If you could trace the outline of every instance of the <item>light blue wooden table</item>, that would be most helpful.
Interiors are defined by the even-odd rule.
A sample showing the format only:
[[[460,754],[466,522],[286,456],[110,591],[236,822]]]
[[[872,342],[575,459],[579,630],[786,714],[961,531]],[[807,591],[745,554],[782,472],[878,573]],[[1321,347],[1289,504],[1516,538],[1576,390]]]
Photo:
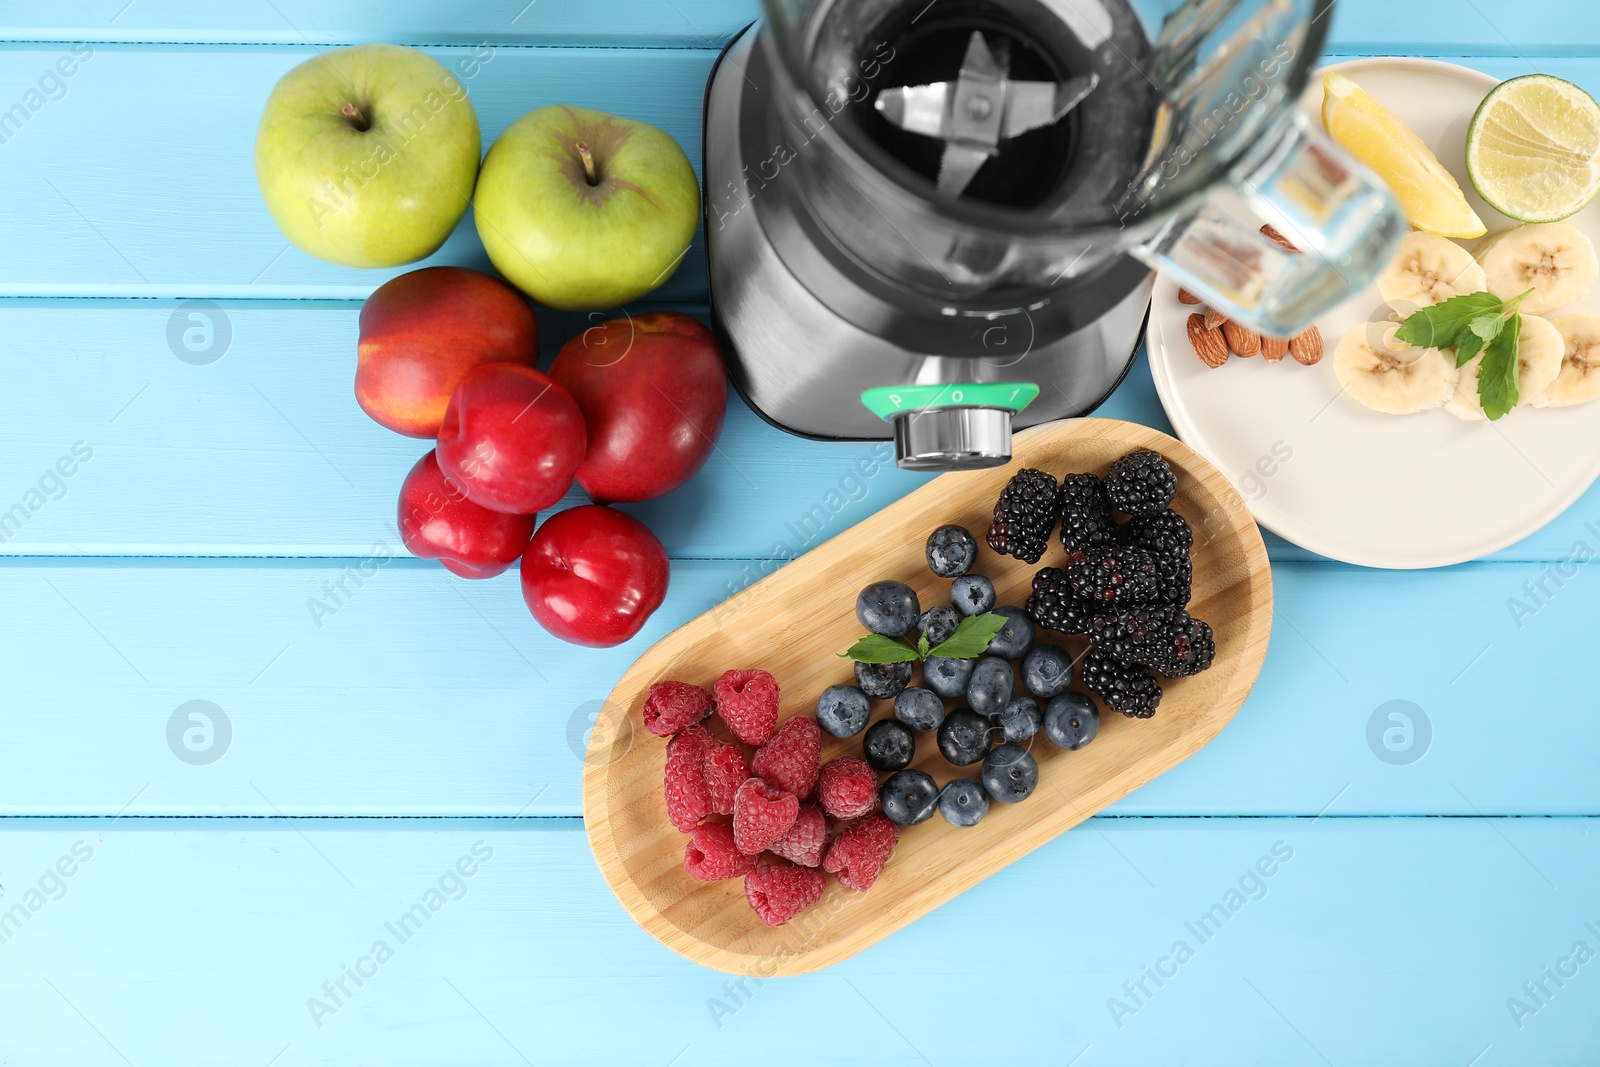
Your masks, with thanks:
[[[1600,577],[1564,561],[1600,547],[1600,493],[1591,492],[1549,528],[1485,562],[1425,573],[1379,573],[1333,564],[1271,539],[1278,595],[1273,644],[1258,689],[1217,742],[1164,778],[859,957],[808,978],[743,983],[683,962],[635,928],[601,882],[581,831],[579,754],[586,725],[618,674],[648,643],[770,569],[772,556],[808,548],[908,492],[920,479],[885,470],[819,527],[802,521],[872,446],[815,444],[784,436],[734,404],[720,452],[683,492],[637,509],[662,535],[674,557],[671,595],[641,637],[621,649],[573,654],[531,624],[512,575],[471,587],[398,551],[393,494],[422,447],[363,418],[350,393],[358,303],[392,273],[339,269],[288,247],[257,199],[250,152],[261,102],[278,76],[318,48],[375,39],[420,45],[461,73],[489,140],[527,109],[564,100],[656,122],[699,157],[701,88],[720,43],[754,14],[747,0],[496,0],[451,8],[418,0],[97,0],[4,5],[0,27],[0,513],[21,502],[28,516],[0,547],[0,1060],[10,1065],[411,1065],[811,1063],[1600,1064],[1600,712],[1595,680]],[[1588,0],[1344,0],[1334,17],[1332,53],[1448,56],[1502,77],[1545,69],[1600,92],[1600,20]],[[168,722],[190,700],[222,710],[208,763],[175,756]],[[195,300],[212,302],[215,361],[179,359],[167,337]],[[1167,428],[1142,361],[1102,413]],[[698,248],[657,300],[703,311],[704,259]],[[434,261],[485,264],[469,220]],[[312,618],[325,584],[364,570],[331,616]],[[438,905],[402,944],[385,927],[418,902]],[[1398,700],[1414,728],[1372,743]],[[553,313],[540,326],[552,347],[577,329]],[[1540,587],[1536,612],[1517,620],[1509,603]],[[81,59],[70,79],[50,74],[76,44]],[[1195,926],[1219,902],[1229,918]]]

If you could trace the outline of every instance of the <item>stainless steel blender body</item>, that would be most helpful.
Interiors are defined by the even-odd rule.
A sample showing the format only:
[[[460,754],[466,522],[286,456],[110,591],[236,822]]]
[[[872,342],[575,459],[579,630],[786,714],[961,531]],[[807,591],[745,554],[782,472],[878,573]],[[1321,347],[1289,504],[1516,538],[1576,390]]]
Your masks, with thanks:
[[[821,438],[896,438],[901,466],[923,470],[989,466],[1009,459],[1011,428],[1089,412],[1111,392],[1131,364],[1148,304],[1152,264],[1159,264],[1240,317],[1270,323],[1311,314],[1338,296],[1333,290],[1398,240],[1404,218],[1353,162],[1348,170],[1293,122],[1290,106],[1321,43],[1303,0],[1154,0],[1166,16],[1153,31],[1126,0],[962,0],[937,6],[888,0],[766,0],[767,22],[742,34],[722,56],[708,86],[705,121],[706,223],[713,317],[728,347],[732,379],[754,409],[785,430]],[[1062,114],[1001,144],[994,137],[1009,77],[1033,94],[1079,89]],[[1293,210],[1265,216],[1318,251],[1299,270],[1254,230],[1278,183],[1294,180]],[[903,99],[950,99],[939,137],[927,137],[927,115],[910,134],[881,121],[886,88]],[[1213,187],[1256,183],[1258,196],[1231,218],[1212,204]],[[1224,90],[1241,78],[1254,79],[1257,95],[1235,110]],[[1288,42],[1274,46],[1265,18]],[[964,169],[949,182],[952,155]]]

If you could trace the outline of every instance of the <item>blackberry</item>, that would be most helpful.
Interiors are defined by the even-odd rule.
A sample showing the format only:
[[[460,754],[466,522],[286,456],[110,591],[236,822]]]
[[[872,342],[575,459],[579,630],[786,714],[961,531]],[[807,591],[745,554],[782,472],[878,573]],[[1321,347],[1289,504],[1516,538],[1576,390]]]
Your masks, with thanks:
[[[1112,464],[1105,480],[1105,488],[1112,507],[1122,513],[1135,516],[1151,514],[1167,508],[1176,493],[1176,477],[1166,459],[1156,452],[1141,450],[1130,453]]]
[[[1179,607],[1159,605],[1140,609],[1118,616],[1097,618],[1091,638],[1095,647],[1126,663],[1148,667],[1169,678],[1196,674],[1210,667],[1215,655],[1214,639],[1209,625],[1193,618]]]
[[[1033,591],[1026,605],[1027,612],[1039,627],[1065,634],[1086,634],[1094,618],[1101,610],[1095,605],[1080,599],[1072,591],[1068,582],[1066,572],[1058,568],[1045,567],[1034,576],[1032,587]]]
[[[1156,512],[1132,517],[1127,525],[1127,542],[1145,548],[1158,555],[1176,546],[1186,553],[1194,547],[1194,533],[1188,522],[1177,512],[1168,508]]]
[[[1186,553],[1176,556],[1156,556],[1157,576],[1156,600],[1178,607],[1186,607],[1192,597],[1193,568],[1191,558]]]
[[[1193,532],[1187,521],[1174,511],[1167,509],[1150,515],[1136,516],[1128,524],[1128,543],[1148,550],[1155,559],[1157,570],[1157,599],[1181,607],[1187,605],[1192,595],[1192,563],[1190,555],[1194,539]]]
[[[1057,518],[1059,489],[1056,479],[1047,472],[1026,467],[1012,477],[1001,493],[994,507],[992,523],[987,532],[987,542],[994,551],[1004,555],[1010,555],[1029,563],[1037,563],[1047,547]]]
[[[1171,678],[1198,674],[1211,666],[1215,656],[1215,642],[1211,628],[1204,621],[1193,618],[1184,612],[1179,612],[1178,624],[1147,650],[1148,665],[1164,676]]]
[[[1126,663],[1151,666],[1152,650],[1161,647],[1180,627],[1179,617],[1188,618],[1181,610],[1167,605],[1148,605],[1124,613],[1103,615],[1094,621],[1089,635],[1093,646]]]
[[[1155,559],[1147,550],[1134,546],[1119,546],[1094,552],[1079,551],[1070,555],[1065,569],[1069,586],[1076,595],[1097,604],[1122,606],[1153,600],[1157,592],[1157,571]]]
[[[1092,648],[1082,665],[1084,683],[1092,692],[1101,697],[1107,707],[1128,717],[1147,718],[1153,716],[1160,702],[1162,691],[1158,682],[1146,667],[1124,663],[1103,648]]]
[[[1062,480],[1059,494],[1060,532],[1062,544],[1069,553],[1081,549],[1109,547],[1117,542],[1119,529],[1113,516],[1103,482],[1095,474],[1069,474]]]

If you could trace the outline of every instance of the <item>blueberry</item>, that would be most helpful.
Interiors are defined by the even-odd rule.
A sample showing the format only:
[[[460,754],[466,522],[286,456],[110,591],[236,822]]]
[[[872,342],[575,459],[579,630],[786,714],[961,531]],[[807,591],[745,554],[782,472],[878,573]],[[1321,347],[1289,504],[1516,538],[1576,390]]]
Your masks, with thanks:
[[[1019,659],[1032,644],[1035,636],[1035,626],[1031,618],[1023,608],[1012,606],[1003,606],[995,609],[996,613],[1006,616],[1008,621],[990,641],[987,652],[1011,660]]]
[[[871,632],[893,638],[902,637],[915,628],[921,616],[921,609],[916,592],[902,582],[887,580],[868,585],[860,591],[856,605],[856,615],[861,624]]]
[[[893,719],[884,719],[873,724],[867,730],[863,744],[864,757],[875,770],[882,772],[894,772],[906,768],[912,761],[915,751],[915,736],[911,729],[901,722]]]
[[[945,719],[945,707],[941,699],[929,689],[918,687],[908,687],[895,698],[894,711],[896,719],[912,729],[924,732],[936,730]]]
[[[952,605],[937,605],[924,612],[918,624],[919,631],[927,638],[930,648],[936,646],[953,635],[960,622],[961,616]]]
[[[975,659],[961,659],[939,656],[928,656],[923,663],[923,678],[926,686],[939,696],[949,699],[959,699],[965,696],[969,679],[976,663]]]
[[[858,686],[869,697],[882,699],[895,697],[904,690],[911,678],[913,665],[910,661],[884,664],[855,663],[855,672]]]
[[[1078,750],[1090,743],[1097,735],[1100,719],[1099,711],[1092,699],[1086,695],[1075,692],[1067,692],[1050,699],[1045,708],[1042,727],[1050,741],[1059,748],[1070,751]]]
[[[981,715],[997,714],[1011,697],[1014,683],[1012,666],[1005,660],[995,656],[985,656],[978,660],[971,674],[966,691],[966,700],[973,710]]]
[[[1070,654],[1064,649],[1054,645],[1036,644],[1025,654],[1022,663],[1022,680],[1028,691],[1038,698],[1047,699],[1063,693],[1074,680],[1074,668]]]
[[[1024,696],[1010,700],[995,717],[1006,742],[1020,742],[1031,739],[1041,726],[1041,711],[1033,698]]]
[[[977,824],[988,811],[989,799],[982,785],[973,779],[959,778],[949,782],[939,795],[939,811],[946,821],[957,827],[969,827]]]
[[[985,613],[996,605],[996,593],[992,582],[985,576],[968,574],[958,578],[952,583],[951,602],[963,615],[970,616]]]
[[[925,772],[918,770],[901,770],[890,776],[880,788],[879,794],[884,813],[894,823],[901,826],[917,825],[932,817],[938,801],[939,789],[933,778]]]
[[[939,728],[937,735],[937,744],[941,753],[948,762],[957,766],[966,766],[980,762],[988,751],[990,724],[986,718],[967,708],[961,708],[949,714]]]
[[[1034,758],[1017,744],[1005,743],[990,751],[983,761],[982,780],[985,789],[993,799],[1005,803],[1017,803],[1027,798],[1034,790],[1038,781],[1038,767]]]
[[[926,543],[925,553],[928,566],[936,576],[946,578],[957,578],[966,574],[975,560],[977,548],[975,539],[965,528],[953,524],[939,527],[929,537]]]
[[[857,686],[841,684],[828,687],[817,700],[815,711],[816,718],[821,729],[835,738],[847,738],[860,732],[866,725],[870,716],[870,709],[867,695]]]

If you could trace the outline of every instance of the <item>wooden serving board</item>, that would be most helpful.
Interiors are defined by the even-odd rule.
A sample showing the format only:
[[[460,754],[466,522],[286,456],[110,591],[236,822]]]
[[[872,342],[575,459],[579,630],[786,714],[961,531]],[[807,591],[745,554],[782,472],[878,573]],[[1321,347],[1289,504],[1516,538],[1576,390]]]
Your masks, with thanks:
[[[986,471],[945,474],[665,637],[640,657],[618,682],[591,735],[583,780],[584,824],[600,870],[630,915],[663,944],[691,960],[724,971],[768,976],[809,972],[849,958],[1050,840],[1200,750],[1230,720],[1256,681],[1268,644],[1272,615],[1272,585],[1266,550],[1244,502],[1215,467],[1180,441],[1144,426],[1103,419],[1081,419],[1034,428],[1016,436],[1012,464]],[[926,536],[942,523],[961,523],[981,541],[976,571],[994,580],[1000,604],[1023,604],[1036,568],[1062,561],[1059,539],[1036,567],[995,553],[981,544],[999,490],[1016,470],[1032,465],[1055,474],[1105,470],[1117,457],[1143,447],[1163,453],[1180,473],[1176,508],[1195,528],[1193,614],[1212,625],[1217,643],[1216,663],[1198,676],[1166,681],[1159,711],[1146,721],[1103,712],[1099,738],[1077,753],[1057,750],[1039,733],[1029,748],[1040,764],[1040,784],[1031,798],[1017,805],[994,803],[981,823],[965,830],[950,826],[939,816],[903,831],[895,855],[869,892],[853,893],[831,878],[821,902],[786,925],[768,929],[747,905],[742,879],[700,884],[683,870],[686,837],[669,824],[661,794],[666,740],[645,732],[638,716],[650,683],[672,677],[709,687],[728,668],[764,667],[782,689],[782,716],[813,713],[816,698],[827,685],[854,681],[851,663],[836,657],[863,633],[852,609],[858,590],[873,581],[894,578],[913,586],[925,607],[948,601],[949,583],[926,569],[923,548]],[[919,735],[916,766],[943,783],[978,770],[947,765],[929,735]],[[823,759],[861,754],[861,735],[839,741],[824,735]],[[1040,632],[1081,656],[1084,640]],[[873,720],[892,716],[892,701],[874,701]]]

